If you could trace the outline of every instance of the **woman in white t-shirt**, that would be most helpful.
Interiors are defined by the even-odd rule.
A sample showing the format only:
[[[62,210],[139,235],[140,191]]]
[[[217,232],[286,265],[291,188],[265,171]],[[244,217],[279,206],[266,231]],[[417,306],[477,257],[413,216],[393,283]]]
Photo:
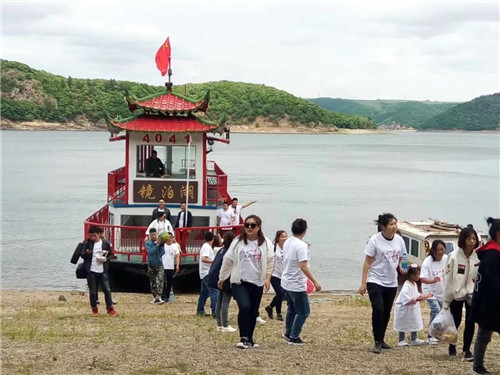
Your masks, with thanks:
[[[273,270],[271,278],[271,284],[276,294],[269,305],[265,307],[265,309],[270,319],[273,319],[273,308],[276,308],[277,320],[283,321],[283,319],[281,311],[284,292],[281,286],[281,281],[283,270],[283,247],[284,243],[288,237],[286,231],[282,230],[277,230],[274,241],[274,263]]]
[[[238,319],[240,341],[236,346],[243,349],[260,346],[254,342],[253,336],[263,291],[267,292],[269,289],[274,260],[273,246],[270,240],[265,237],[261,229],[262,221],[257,215],[250,215],[245,220],[244,229],[240,235],[234,239],[224,257],[219,276],[218,288],[222,290],[224,281],[230,276],[231,290],[239,308]]]
[[[441,310],[443,305],[443,296],[445,277],[447,259],[447,255],[445,254],[446,248],[444,241],[438,239],[433,241],[429,251],[429,255],[424,260],[422,264],[421,273],[422,291],[425,293],[432,293],[433,297],[428,298],[427,301],[430,308],[430,324]],[[435,345],[440,341],[428,335],[428,341],[430,345]]]
[[[381,231],[370,238],[364,250],[365,258],[362,274],[362,280],[359,292],[362,296],[368,291],[369,296],[372,307],[372,327],[375,344],[372,352],[377,354],[381,353],[381,349],[388,349],[393,348],[384,341],[385,334],[390,317],[392,307],[397,290],[398,283],[397,278],[397,269],[401,262],[403,254],[407,253],[405,244],[401,236],[396,234],[397,228],[397,220],[395,216],[389,213],[384,213],[375,220]]]

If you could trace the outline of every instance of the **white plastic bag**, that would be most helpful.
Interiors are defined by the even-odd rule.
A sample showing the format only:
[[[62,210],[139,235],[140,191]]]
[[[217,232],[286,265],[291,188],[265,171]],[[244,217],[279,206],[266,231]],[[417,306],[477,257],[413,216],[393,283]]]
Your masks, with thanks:
[[[434,319],[430,325],[429,330],[429,334],[433,337],[441,341],[452,343],[456,343],[458,339],[458,333],[454,323],[453,317],[449,309],[442,309],[438,315]]]

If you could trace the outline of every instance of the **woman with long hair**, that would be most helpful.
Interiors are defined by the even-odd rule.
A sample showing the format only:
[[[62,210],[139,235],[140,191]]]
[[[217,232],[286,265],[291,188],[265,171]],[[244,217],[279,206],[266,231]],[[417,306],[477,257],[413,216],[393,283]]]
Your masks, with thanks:
[[[375,221],[380,231],[370,238],[364,250],[365,256],[365,260],[363,266],[361,285],[358,292],[363,296],[367,290],[369,296],[372,308],[372,327],[375,344],[373,349],[373,353],[380,354],[382,349],[389,349],[393,348],[384,341],[385,335],[398,285],[397,270],[401,263],[403,254],[407,253],[405,244],[401,236],[396,234],[397,228],[397,218],[388,212],[378,216]]]
[[[274,243],[274,263],[273,270],[271,278],[271,284],[276,294],[269,305],[265,307],[265,309],[270,319],[273,319],[273,308],[276,308],[276,317],[278,321],[283,321],[283,319],[281,311],[284,292],[281,286],[281,279],[283,271],[283,245],[287,238],[287,233],[283,230],[278,230],[276,233],[273,243]]]
[[[260,346],[254,342],[253,335],[259,308],[263,293],[269,290],[274,260],[273,246],[270,240],[264,236],[261,219],[255,215],[249,215],[244,222],[244,228],[242,232],[232,243],[224,257],[219,276],[218,286],[222,289],[224,281],[230,276],[232,294],[238,305],[238,320],[240,340],[236,346],[242,349]]]
[[[462,311],[465,305],[465,325],[463,337],[462,360],[472,361],[474,357],[470,350],[471,345],[474,333],[474,322],[471,316],[470,310],[479,260],[475,251],[479,243],[477,233],[471,226],[467,226],[460,231],[458,243],[458,248],[449,254],[447,264],[445,282],[445,287],[443,297],[443,309],[450,309],[457,330],[462,322]],[[449,344],[448,354],[451,356],[457,356],[456,344]]]

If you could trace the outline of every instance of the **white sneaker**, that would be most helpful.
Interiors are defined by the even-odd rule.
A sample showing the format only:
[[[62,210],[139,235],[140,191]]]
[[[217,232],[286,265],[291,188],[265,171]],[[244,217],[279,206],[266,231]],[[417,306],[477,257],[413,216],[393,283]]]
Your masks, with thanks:
[[[245,343],[241,342],[237,343],[236,347],[242,349],[247,349],[248,347]]]
[[[403,347],[408,346],[410,345],[405,341],[400,341],[398,344],[399,347]]]
[[[217,326],[216,329],[216,331],[223,331],[221,330],[225,327],[221,326]]]
[[[154,304],[156,303],[156,298],[152,298],[154,299],[149,303]]]
[[[263,320],[260,316],[256,318],[256,322],[260,324],[265,324],[266,322],[267,321]]]
[[[418,339],[412,340],[411,341],[411,346],[420,346],[424,344],[425,342],[426,341],[416,338]]]
[[[165,301],[164,301],[160,298],[158,298],[155,303],[156,304],[160,305],[165,303]]]
[[[437,345],[439,344],[439,340],[433,337],[429,337],[431,338],[427,338],[429,339],[427,340],[430,345]]]
[[[231,327],[233,326],[228,325],[227,327],[223,327],[218,327],[218,331],[219,329],[220,328],[220,330],[221,332],[230,333],[238,331],[236,330],[238,329]]]

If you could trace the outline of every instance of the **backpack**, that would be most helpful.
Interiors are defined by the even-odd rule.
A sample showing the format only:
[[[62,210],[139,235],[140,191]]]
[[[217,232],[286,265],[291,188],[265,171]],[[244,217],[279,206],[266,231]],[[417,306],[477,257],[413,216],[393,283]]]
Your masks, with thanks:
[[[212,288],[218,289],[218,285],[220,270],[223,262],[223,258],[228,249],[224,247],[218,251],[213,261],[208,274],[208,286]],[[226,292],[230,292],[230,287],[229,278],[224,281],[223,290]]]

